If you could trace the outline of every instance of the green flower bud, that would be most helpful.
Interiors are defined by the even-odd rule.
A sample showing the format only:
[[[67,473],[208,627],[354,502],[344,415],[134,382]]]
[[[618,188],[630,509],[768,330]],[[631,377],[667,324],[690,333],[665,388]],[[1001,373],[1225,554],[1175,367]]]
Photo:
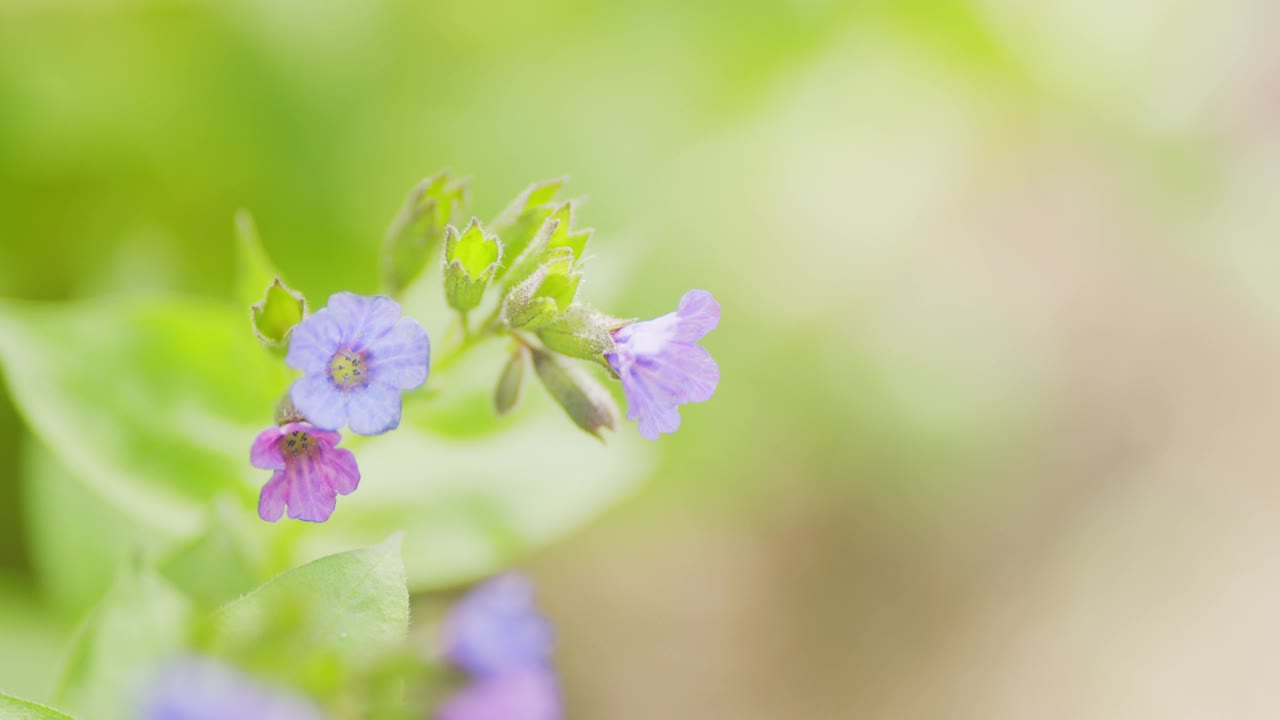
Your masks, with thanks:
[[[503,317],[508,326],[514,329],[534,330],[547,324],[554,320],[572,304],[582,275],[573,269],[573,259],[570,251],[560,248],[550,254],[550,258],[522,283],[511,290],[504,302]]]
[[[277,349],[286,347],[288,337],[294,326],[302,320],[306,313],[306,301],[302,294],[286,286],[279,277],[275,277],[265,291],[261,300],[251,306],[251,318],[255,334],[264,345]]]
[[[477,219],[473,218],[461,235],[453,226],[447,226],[446,233],[444,282],[446,297],[449,305],[460,312],[467,312],[480,304],[489,281],[499,266],[503,252],[502,245],[495,236],[485,234]]]
[[[500,415],[504,415],[510,412],[518,403],[523,393],[524,378],[529,360],[529,352],[525,346],[518,345],[505,366],[495,389],[494,404],[496,412]]]
[[[613,332],[629,322],[611,317],[582,305],[572,305],[568,310],[550,323],[537,330],[539,338],[547,349],[571,357],[599,362],[606,365],[602,356],[614,350]]]
[[[393,296],[399,295],[420,276],[437,247],[445,228],[467,203],[469,196],[469,188],[467,179],[451,181],[447,173],[443,172],[422,181],[411,190],[387,232],[384,242],[381,261],[384,287]]]
[[[569,417],[578,427],[602,440],[601,428],[614,429],[618,420],[619,412],[611,395],[596,379],[585,372],[582,368],[562,361],[552,354],[540,349],[533,349],[533,359],[535,371],[544,386]]]
[[[530,245],[555,209],[552,203],[555,195],[567,182],[567,177],[535,183],[526,189],[490,223],[490,230],[502,238],[508,258],[518,258]],[[500,267],[494,276],[501,277],[510,268]]]

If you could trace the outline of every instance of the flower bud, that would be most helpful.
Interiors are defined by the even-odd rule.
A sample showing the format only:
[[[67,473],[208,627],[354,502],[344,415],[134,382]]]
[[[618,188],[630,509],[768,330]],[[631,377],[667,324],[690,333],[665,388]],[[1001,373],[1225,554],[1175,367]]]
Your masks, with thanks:
[[[627,321],[611,317],[582,305],[572,305],[568,310],[550,323],[537,330],[539,338],[547,349],[571,357],[599,362],[606,365],[603,356],[614,349],[613,331],[627,324]]]
[[[523,393],[524,378],[529,360],[529,353],[525,346],[518,344],[503,370],[494,394],[494,404],[496,412],[500,415],[504,415],[510,412],[518,403]]]
[[[446,299],[451,307],[460,312],[466,312],[479,305],[489,282],[499,265],[502,255],[502,246],[495,236],[485,234],[477,219],[473,218],[461,235],[453,226],[446,227],[446,238],[444,280]]]
[[[256,336],[263,344],[274,349],[286,347],[288,337],[294,326],[302,320],[306,312],[306,301],[302,294],[286,286],[279,277],[275,277],[265,291],[261,300],[251,306],[251,318]]]
[[[558,248],[545,263],[523,282],[511,290],[504,302],[503,316],[508,326],[514,329],[534,330],[553,321],[570,306],[575,296],[581,277],[579,272],[574,271],[571,252]]]
[[[516,259],[529,247],[555,209],[553,202],[555,194],[568,182],[566,177],[532,184],[527,188],[493,220],[489,229],[501,238],[508,258]],[[505,274],[509,267],[499,267],[494,276],[499,277]]]
[[[546,389],[578,427],[602,440],[600,428],[614,429],[618,419],[618,410],[612,397],[602,385],[578,366],[563,362],[554,355],[540,349],[533,349],[533,360],[536,373]]]

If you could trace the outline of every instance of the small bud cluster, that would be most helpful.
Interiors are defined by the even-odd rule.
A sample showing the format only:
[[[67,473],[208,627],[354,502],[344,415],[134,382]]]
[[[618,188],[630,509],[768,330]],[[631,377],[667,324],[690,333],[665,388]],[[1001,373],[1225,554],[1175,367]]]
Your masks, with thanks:
[[[263,431],[252,446],[252,465],[275,472],[260,494],[259,513],[264,520],[277,521],[286,512],[292,518],[322,523],[335,511],[336,497],[356,490],[360,477],[352,452],[337,447],[344,426],[357,435],[379,435],[399,427],[402,395],[426,383],[431,354],[428,336],[416,319],[403,316],[397,299],[439,262],[445,301],[458,316],[461,339],[436,366],[445,370],[481,341],[507,337],[513,348],[492,393],[495,412],[505,415],[518,407],[526,378],[534,376],[578,428],[601,439],[601,429],[616,430],[620,412],[602,377],[618,380],[628,403],[627,419],[637,421],[640,434],[651,439],[679,428],[678,405],[709,400],[719,382],[719,367],[697,342],[719,322],[719,306],[707,291],[687,292],[676,311],[650,321],[621,320],[578,301],[587,244],[594,231],[577,227],[578,200],[557,200],[565,179],[532,184],[486,226],[474,217],[459,231],[457,222],[470,197],[468,183],[441,173],[414,186],[392,223],[382,247],[382,276],[385,295],[364,296],[346,292],[332,294],[326,306],[310,314],[305,298],[271,271],[247,217],[241,217],[241,237],[259,266],[252,277],[270,278],[261,300],[251,306],[252,329],[265,346],[284,353],[284,363],[300,373],[276,411],[277,425]],[[470,314],[487,306],[485,321],[473,325]]]

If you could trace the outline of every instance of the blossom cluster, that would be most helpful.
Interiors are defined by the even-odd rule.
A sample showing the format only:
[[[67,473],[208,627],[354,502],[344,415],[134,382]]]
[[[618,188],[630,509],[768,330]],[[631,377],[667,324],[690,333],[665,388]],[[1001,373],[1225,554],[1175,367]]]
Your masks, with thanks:
[[[682,297],[675,311],[647,321],[623,320],[602,313],[576,300],[590,231],[575,228],[576,202],[554,200],[564,180],[533,184],[486,227],[473,217],[461,232],[451,223],[466,197],[466,186],[437,175],[414,188],[388,234],[383,250],[384,295],[333,294],[325,307],[307,315],[305,298],[276,277],[252,312],[255,331],[265,344],[285,350],[284,363],[298,372],[273,426],[262,431],[251,445],[251,465],[273,473],[259,494],[259,516],[272,523],[283,517],[322,523],[335,511],[338,496],[354,492],[362,479],[353,453],[339,445],[343,428],[363,437],[393,431],[401,424],[402,396],[426,384],[431,363],[431,343],[421,323],[403,314],[397,297],[422,278],[443,244],[442,278],[446,303],[457,313],[462,339],[441,364],[455,362],[480,341],[497,338],[511,339],[513,350],[493,393],[496,413],[509,413],[519,401],[529,368],[577,427],[599,438],[601,429],[614,429],[618,412],[611,393],[594,373],[572,361],[589,360],[619,383],[627,404],[626,419],[636,421],[639,434],[654,441],[681,425],[680,405],[709,400],[719,384],[719,367],[699,341],[719,324],[720,306],[709,291],[692,289]],[[492,296],[488,318],[475,325],[470,316]]]

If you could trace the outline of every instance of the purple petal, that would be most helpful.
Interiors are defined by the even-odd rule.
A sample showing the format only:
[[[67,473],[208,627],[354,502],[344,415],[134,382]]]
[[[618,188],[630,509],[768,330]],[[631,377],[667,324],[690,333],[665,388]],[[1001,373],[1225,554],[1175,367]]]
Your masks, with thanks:
[[[387,296],[363,296],[348,292],[340,292],[330,296],[327,307],[333,313],[341,332],[343,342],[350,344],[353,349],[361,349],[390,331],[400,317],[401,311],[399,304]]]
[[[278,443],[282,436],[281,428],[272,427],[264,430],[257,436],[252,445],[250,455],[251,465],[257,468],[274,470],[285,467],[285,461]]]
[[[408,390],[421,386],[427,380],[429,360],[429,342],[425,330],[412,318],[405,317],[400,319],[389,333],[369,344],[369,350],[371,355],[372,369],[378,382],[385,383],[402,390]]]
[[[348,450],[334,448],[324,454],[322,471],[327,479],[328,483],[338,494],[347,495],[354,491],[357,487],[360,479],[360,473],[353,453]]]
[[[549,622],[536,608],[532,584],[522,575],[507,573],[480,584],[467,593],[450,611],[444,622],[443,631],[446,657],[456,666],[476,676],[495,676],[516,668],[548,664],[554,644],[554,632]]]
[[[261,490],[258,508],[260,518],[268,522],[276,522],[283,516],[288,490],[288,484],[286,480],[286,471],[281,469],[275,471],[270,479]]]
[[[350,395],[347,408],[347,419],[350,430],[358,435],[376,435],[394,429],[399,425],[401,413],[401,400],[399,390],[388,384],[376,381]]]
[[[305,373],[325,372],[342,339],[340,329],[332,313],[327,309],[322,309],[307,317],[294,327],[289,337],[289,346],[285,361],[288,366]]]
[[[325,716],[310,700],[293,691],[265,685],[227,665],[208,659],[196,657],[185,657],[172,662],[147,688],[137,717],[143,720],[311,720],[320,720]]]
[[[691,343],[700,339],[716,327],[720,318],[720,306],[709,291],[702,290],[691,290],[682,297],[677,312],[680,319],[676,339],[681,342]]]
[[[621,376],[623,387],[628,403],[627,419],[638,421],[638,430],[643,437],[652,440],[657,440],[660,433],[673,433],[680,427],[681,419],[676,404],[658,384],[651,382],[649,378],[637,375],[637,368],[633,367]]]
[[[289,517],[312,522],[323,522],[330,517],[336,506],[336,492],[327,480],[320,464],[310,457],[294,463],[284,471],[288,490],[287,500]]]
[[[561,702],[555,676],[550,670],[540,667],[532,667],[477,681],[461,690],[446,702],[437,715],[439,720],[559,720],[562,716]]]
[[[290,389],[290,397],[294,405],[310,423],[321,429],[328,430],[336,430],[342,426],[347,418],[347,398],[323,375],[311,374],[295,380]]]

